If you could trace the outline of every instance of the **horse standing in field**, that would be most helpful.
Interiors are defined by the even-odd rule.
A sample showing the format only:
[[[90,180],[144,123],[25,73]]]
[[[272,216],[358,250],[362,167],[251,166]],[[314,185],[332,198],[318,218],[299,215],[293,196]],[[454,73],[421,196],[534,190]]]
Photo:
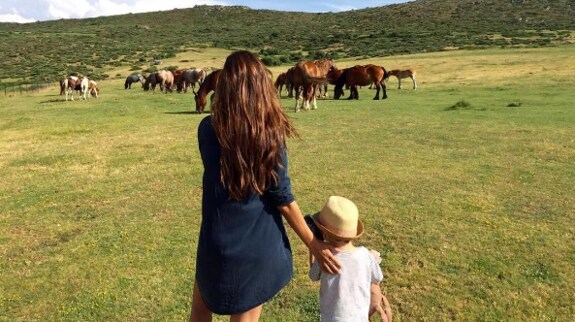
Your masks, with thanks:
[[[296,91],[296,99],[295,110],[297,113],[300,109],[300,94],[302,98],[302,105],[305,110],[309,110],[311,105],[311,109],[317,109],[317,104],[315,95],[318,85],[327,82],[326,75],[330,69],[334,68],[334,64],[332,59],[324,59],[326,60],[306,61],[301,61],[296,64],[293,73],[293,84]]]
[[[62,81],[63,83],[63,87],[65,90],[65,99],[67,102],[70,95],[71,101],[74,101],[74,92],[79,92],[79,97],[82,98],[82,84],[85,78],[87,84],[87,78],[82,76],[68,76]],[[61,91],[62,89],[62,84],[61,86]]]
[[[128,76],[125,81],[125,89],[131,89],[131,87],[132,83],[139,82],[143,85],[144,85],[145,81],[145,79],[142,74],[134,74],[129,76]]]
[[[195,86],[197,82],[201,86],[205,79],[207,74],[207,72],[203,69],[195,68],[197,69],[179,70],[174,71],[174,80],[178,92],[184,91],[184,93],[187,93],[188,86],[192,88],[192,91],[195,95]]]
[[[286,93],[289,92],[287,82],[286,84],[287,78],[287,73],[285,72],[279,74],[274,83],[274,84],[278,91],[278,94],[281,98],[281,94],[282,90],[284,87],[285,85]]]
[[[196,105],[196,112],[200,114],[203,112],[207,103],[207,96],[209,92],[215,90],[221,71],[222,70],[216,70],[209,74],[208,74],[203,82],[200,86],[198,92],[194,94],[194,97]]]
[[[414,69],[409,69],[403,70],[395,69],[388,72],[388,75],[385,80],[386,82],[390,77],[391,76],[395,76],[398,80],[398,89],[401,89],[401,80],[405,78],[411,78],[411,79],[413,83],[413,89],[415,90],[417,89],[416,76],[416,70]]]
[[[387,75],[387,73],[383,67],[371,64],[367,65],[358,65],[345,69],[337,81],[334,90],[334,99],[339,99],[343,94],[343,86],[350,86],[350,95],[347,99],[359,99],[358,86],[365,86],[374,83],[376,87],[376,92],[374,100],[380,100],[380,90],[383,90],[382,100],[387,98],[385,82],[384,81]]]

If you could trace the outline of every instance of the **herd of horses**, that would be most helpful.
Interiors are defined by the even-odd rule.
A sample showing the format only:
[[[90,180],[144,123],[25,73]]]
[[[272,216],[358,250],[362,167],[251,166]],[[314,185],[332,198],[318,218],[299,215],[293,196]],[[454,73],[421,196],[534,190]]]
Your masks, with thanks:
[[[357,65],[339,70],[332,59],[318,60],[300,61],[285,72],[279,74],[274,83],[280,96],[284,89],[289,97],[295,97],[295,111],[317,109],[317,98],[328,97],[328,85],[334,85],[334,99],[340,99],[344,94],[344,88],[351,91],[347,99],[359,99],[359,87],[368,86],[376,90],[374,100],[387,99],[386,81],[392,76],[398,78],[398,88],[401,89],[401,79],[410,78],[413,83],[413,90],[417,88],[415,69],[402,70],[396,69],[388,71],[382,66],[373,64]],[[207,104],[207,97],[209,93],[215,90],[219,77],[220,69],[208,73],[205,69],[193,68],[194,69],[162,70],[154,72],[147,76],[140,74],[134,74],[127,77],[124,84],[124,89],[131,89],[132,83],[140,83],[144,91],[150,91],[155,92],[157,85],[164,94],[175,90],[186,93],[190,87],[194,95],[197,113],[203,113]],[[81,98],[86,99],[88,93],[97,98],[100,89],[94,81],[82,76],[69,76],[61,82],[61,95],[71,96],[72,101],[75,90],[79,92]],[[199,83],[199,88],[196,93],[195,87]]]
[[[401,79],[410,77],[413,82],[413,89],[417,88],[415,75],[417,74],[414,69],[401,70],[397,69],[387,71],[384,67],[373,64],[361,65],[356,65],[352,67],[342,69],[338,69],[330,58],[325,60],[301,61],[283,73],[279,74],[275,81],[275,85],[280,95],[285,87],[288,97],[294,97],[294,91],[296,100],[295,107],[295,111],[298,112],[302,106],[305,110],[318,108],[316,98],[321,97],[328,97],[327,90],[328,85],[334,85],[334,99],[338,99],[344,95],[344,87],[350,91],[349,99],[359,99],[359,87],[368,86],[375,88],[376,92],[373,100],[379,100],[381,95],[381,99],[387,99],[386,83],[391,76],[398,78],[399,89],[401,89]]]

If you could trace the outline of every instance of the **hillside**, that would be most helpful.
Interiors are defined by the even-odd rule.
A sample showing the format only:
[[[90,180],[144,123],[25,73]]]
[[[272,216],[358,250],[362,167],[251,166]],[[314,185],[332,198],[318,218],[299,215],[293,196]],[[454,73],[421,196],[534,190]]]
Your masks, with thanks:
[[[0,78],[3,82],[50,81],[69,73],[81,72],[99,78],[106,78],[105,72],[111,67],[128,66],[135,71],[148,70],[151,60],[174,57],[176,53],[199,47],[244,48],[258,51],[268,65],[288,64],[304,58],[335,57],[371,57],[459,48],[480,48],[494,46],[544,46],[574,42],[575,26],[575,5],[569,0],[419,0],[407,3],[338,13],[307,13],[254,10],[246,7],[200,6],[188,9],[85,19],[75,19],[39,22],[27,24],[0,23]]]

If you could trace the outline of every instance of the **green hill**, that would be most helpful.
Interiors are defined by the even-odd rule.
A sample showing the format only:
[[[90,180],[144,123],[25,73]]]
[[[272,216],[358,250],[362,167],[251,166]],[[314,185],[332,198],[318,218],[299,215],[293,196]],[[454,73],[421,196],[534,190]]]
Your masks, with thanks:
[[[134,70],[146,70],[152,60],[166,58],[193,47],[245,48],[258,51],[268,65],[289,64],[304,58],[341,57],[371,57],[459,48],[481,48],[495,46],[546,46],[575,41],[575,3],[569,0],[420,0],[407,3],[338,13],[310,13],[255,10],[246,7],[198,6],[188,9],[85,19],[70,19],[23,24],[0,23],[0,81],[51,81],[65,74],[79,72],[99,78],[106,78],[105,72],[112,66],[129,66]]]

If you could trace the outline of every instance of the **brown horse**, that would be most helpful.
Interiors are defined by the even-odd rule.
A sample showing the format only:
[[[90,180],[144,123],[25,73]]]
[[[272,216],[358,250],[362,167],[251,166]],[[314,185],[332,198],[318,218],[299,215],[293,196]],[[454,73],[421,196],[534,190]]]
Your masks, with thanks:
[[[215,90],[219,77],[221,70],[216,70],[211,73],[207,75],[202,84],[201,84],[197,93],[195,93],[196,112],[200,114],[203,112],[207,103],[207,96],[209,92]]]
[[[302,98],[302,105],[305,111],[306,110],[310,109],[310,102],[312,109],[317,109],[317,105],[315,95],[316,90],[318,85],[327,82],[327,74],[330,69],[334,68],[334,63],[332,59],[324,59],[326,60],[306,61],[301,61],[296,64],[293,73],[292,83],[296,91],[296,99],[295,110],[297,113],[300,109],[299,99],[300,101],[300,94]]]
[[[365,86],[373,83],[376,87],[376,94],[374,100],[380,100],[380,90],[383,90],[382,100],[387,98],[385,82],[384,81],[387,76],[387,73],[383,67],[371,64],[366,65],[356,65],[356,66],[344,69],[342,73],[339,77],[335,85],[334,94],[334,99],[339,99],[343,94],[343,86],[350,86],[350,95],[347,99],[359,99],[358,86]]]
[[[288,92],[288,86],[286,82],[287,80],[287,73],[285,72],[279,74],[274,84],[278,91],[278,94],[281,98],[281,93],[284,86],[285,86],[286,92]]]

